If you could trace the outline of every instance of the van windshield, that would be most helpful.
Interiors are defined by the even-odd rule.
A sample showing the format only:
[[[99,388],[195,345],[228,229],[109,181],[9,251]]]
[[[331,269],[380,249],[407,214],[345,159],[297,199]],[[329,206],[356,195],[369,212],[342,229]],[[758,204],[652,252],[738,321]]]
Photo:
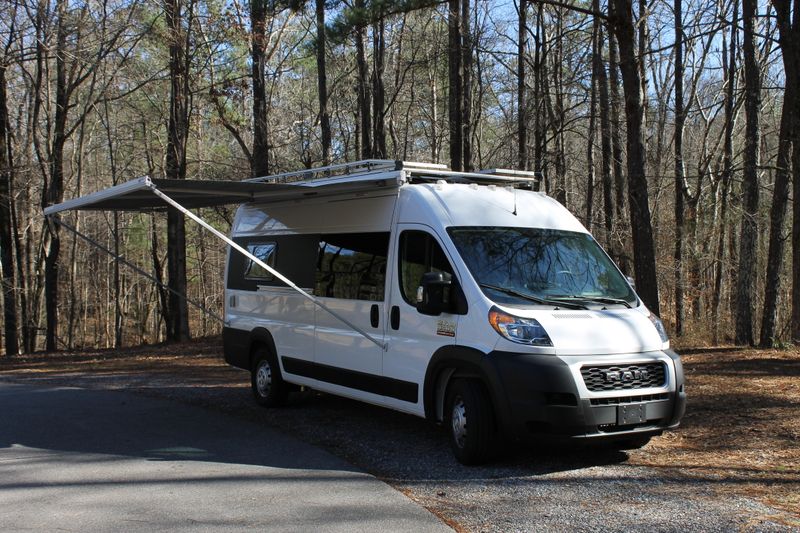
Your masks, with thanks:
[[[447,230],[466,265],[486,296],[501,304],[522,305],[563,303],[565,307],[572,306],[584,307],[593,304],[633,307],[639,305],[634,291],[607,255],[590,235],[577,232],[533,228],[453,227]]]

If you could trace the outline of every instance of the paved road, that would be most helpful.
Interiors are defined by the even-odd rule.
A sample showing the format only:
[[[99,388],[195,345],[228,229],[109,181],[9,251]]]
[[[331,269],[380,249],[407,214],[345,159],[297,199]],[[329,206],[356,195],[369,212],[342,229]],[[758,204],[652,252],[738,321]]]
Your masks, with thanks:
[[[170,401],[152,399],[121,392],[13,384],[0,380],[0,531],[125,531],[184,530],[234,531],[238,530],[281,531],[450,531],[436,517],[384,483],[325,452],[263,426]]]

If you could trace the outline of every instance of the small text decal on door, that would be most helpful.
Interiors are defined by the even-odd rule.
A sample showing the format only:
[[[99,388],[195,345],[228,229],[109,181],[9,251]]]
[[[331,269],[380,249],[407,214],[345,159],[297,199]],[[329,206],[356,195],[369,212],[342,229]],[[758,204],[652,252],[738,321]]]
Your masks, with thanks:
[[[445,320],[437,320],[437,335],[439,335],[451,337],[455,337],[456,327],[456,323]]]

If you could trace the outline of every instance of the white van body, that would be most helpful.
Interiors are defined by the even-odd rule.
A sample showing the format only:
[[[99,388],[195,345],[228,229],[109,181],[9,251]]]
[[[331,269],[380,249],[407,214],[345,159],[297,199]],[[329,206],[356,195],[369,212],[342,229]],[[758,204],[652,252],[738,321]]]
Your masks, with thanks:
[[[223,337],[225,360],[250,372],[255,401],[265,406],[281,404],[291,388],[305,386],[422,416],[448,427],[454,455],[465,464],[485,460],[502,436],[509,439],[605,440],[641,447],[651,436],[678,425],[687,403],[680,357],[672,350],[661,322],[643,305],[624,276],[576,218],[554,199],[528,189],[536,182],[533,173],[498,169],[468,173],[449,171],[444,165],[385,160],[366,160],[241,181],[151,179],[145,176],[43,209],[47,219],[124,261],[62,220],[58,214],[68,210],[152,211],[172,207],[228,244],[224,319],[188,298],[188,302],[224,322]],[[189,209],[239,203],[230,239]]]
[[[678,425],[685,408],[683,372],[678,355],[671,350],[662,326],[629,288],[619,288],[624,277],[591,237],[585,227],[557,201],[539,192],[492,185],[409,180],[396,187],[279,202],[243,204],[236,213],[231,238],[275,268],[336,313],[369,334],[370,340],[235,252],[229,252],[226,281],[224,346],[228,363],[255,373],[253,355],[265,349],[280,368],[272,370],[272,379],[380,405],[447,424],[457,424],[446,411],[449,385],[459,379],[474,380],[485,393],[497,432],[510,438],[644,439]],[[607,281],[630,295],[625,303],[580,296],[538,303],[500,290],[518,286],[507,276],[531,261],[519,256],[508,270],[486,268],[487,254],[464,248],[470,242],[484,248],[530,238],[529,242],[568,242],[593,249],[585,261],[573,244],[563,245],[575,264],[542,271],[573,284],[591,261]],[[434,263],[433,271],[451,271],[452,285],[449,301],[458,300],[457,309],[429,315],[419,311],[420,271]],[[544,331],[540,338],[509,337],[491,324],[490,319],[520,335]],[[532,254],[529,244],[520,254]]]

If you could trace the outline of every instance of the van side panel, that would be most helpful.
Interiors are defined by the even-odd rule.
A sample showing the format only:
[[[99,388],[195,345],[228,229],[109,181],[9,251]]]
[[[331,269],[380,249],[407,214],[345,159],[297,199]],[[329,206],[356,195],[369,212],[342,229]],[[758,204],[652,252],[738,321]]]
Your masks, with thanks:
[[[266,330],[273,337],[278,356],[285,355],[301,359],[313,360],[314,339],[314,305],[301,295],[268,276],[260,278],[248,276],[249,260],[239,253],[231,252],[228,262],[226,297],[226,312],[229,326],[223,334],[226,358],[233,365],[242,368],[249,368],[249,360],[252,344],[259,341],[252,333],[259,328]],[[271,243],[275,245],[275,268],[301,287],[311,290],[314,283],[314,264],[316,256],[317,237],[309,235],[277,235],[269,236],[235,237],[234,241],[246,248],[260,244]]]

